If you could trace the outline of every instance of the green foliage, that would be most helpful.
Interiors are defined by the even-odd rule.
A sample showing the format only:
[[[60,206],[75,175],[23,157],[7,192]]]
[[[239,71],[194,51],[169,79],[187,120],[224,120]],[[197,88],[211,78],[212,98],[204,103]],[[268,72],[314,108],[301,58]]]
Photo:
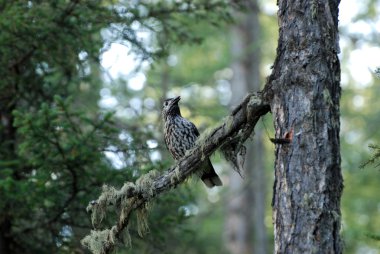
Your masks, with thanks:
[[[368,237],[373,239],[377,241],[380,241],[380,235],[371,234],[367,234]]]
[[[49,108],[46,103],[42,103],[39,108],[32,112],[14,110],[14,126],[17,130],[18,144],[17,154],[18,162],[14,167],[22,180],[16,178],[12,178],[13,191],[9,189],[9,183],[0,183],[0,188],[4,189],[3,202],[7,205],[11,205],[15,210],[11,209],[14,218],[13,225],[14,229],[13,234],[17,235],[18,241],[32,251],[41,251],[54,242],[39,240],[41,246],[33,242],[36,228],[43,232],[44,227],[53,228],[56,234],[60,234],[61,228],[68,224],[72,227],[79,226],[89,227],[89,223],[82,223],[87,221],[87,215],[83,209],[83,205],[93,198],[98,190],[93,186],[100,186],[104,180],[113,182],[123,175],[127,176],[129,172],[122,172],[112,171],[109,164],[100,151],[104,150],[110,141],[109,137],[118,133],[109,121],[112,115],[108,114],[96,119],[90,119],[80,112],[69,107],[72,102],[70,98],[64,100],[56,95],[53,103]],[[56,241],[61,242],[60,236]]]
[[[182,95],[182,114],[196,123],[201,133],[226,115],[228,98],[226,88],[233,74],[229,67],[231,61],[228,26],[232,13],[229,2],[221,0],[155,1],[96,0],[92,1],[35,0],[29,1],[0,1],[0,61],[1,65],[0,96],[0,225],[12,224],[5,234],[12,253],[70,253],[83,251],[80,242],[97,224],[95,236],[105,242],[118,216],[113,209],[106,217],[103,209],[92,214],[94,224],[85,209],[89,201],[98,197],[104,184],[116,190],[130,188],[128,182],[134,182],[143,174],[153,169],[164,170],[172,162],[162,142],[160,120],[161,99],[165,96]],[[348,46],[342,49],[342,70],[347,80],[342,97],[342,164],[346,187],[342,200],[343,233],[347,253],[357,253],[364,247],[377,249],[380,223],[378,217],[378,201],[379,171],[370,167],[377,164],[380,151],[378,130],[380,105],[378,79],[366,87],[355,85],[346,64],[351,51],[360,43],[378,43],[375,35],[348,34],[346,27],[341,27],[342,35],[348,42]],[[192,182],[160,197],[151,204],[152,208],[133,215],[128,229],[119,242],[116,253],[222,253],[223,202],[212,203],[208,200],[224,194],[204,191],[201,183]],[[145,87],[138,92],[127,89],[128,80],[119,79],[107,85],[102,78],[101,53],[106,51],[113,43],[127,45],[139,61],[147,59],[153,64],[146,69],[147,79]],[[262,41],[258,42],[266,65],[273,63],[277,39],[277,28],[275,18],[262,14]],[[100,88],[107,88],[119,102],[113,113],[98,107]],[[361,7],[356,19],[366,21],[379,16],[375,0],[367,0]],[[268,180],[272,178],[273,158],[267,155]],[[271,228],[271,207],[268,199],[266,225]],[[354,98],[364,99],[363,106],[356,106]],[[221,159],[216,156],[211,159],[219,167]],[[360,171],[360,163],[373,163]],[[273,145],[269,143],[268,153],[272,155]],[[137,99],[142,107],[132,106]],[[374,144],[371,151],[367,151],[368,144]],[[116,164],[114,157],[118,157],[122,163]],[[329,101],[329,95],[324,93],[325,100]],[[151,141],[155,146],[149,146],[146,141]],[[96,238],[91,245],[100,243]],[[158,154],[159,161],[152,157]],[[93,249],[100,250],[100,244]]]
[[[342,84],[343,90],[341,104],[341,150],[345,189],[342,198],[342,233],[345,243],[346,253],[370,252],[376,253],[379,248],[379,243],[374,236],[379,234],[380,221],[378,216],[379,206],[378,188],[380,183],[379,172],[377,168],[379,152],[379,112],[380,104],[378,99],[380,92],[375,68],[372,78],[364,83],[353,73],[355,69],[351,66],[354,60],[352,52],[361,52],[364,56],[366,48],[379,47],[376,38],[377,31],[369,29],[363,37],[364,31],[353,31],[349,29],[359,23],[363,23],[369,26],[378,15],[377,0],[369,0],[357,11],[350,24],[340,28],[342,41],[342,57],[341,61],[342,71]],[[370,62],[364,62],[368,66]]]
[[[218,25],[230,20],[230,8],[225,1],[110,1],[98,0],[90,1],[43,0],[39,1],[1,1],[0,6],[0,25],[2,29],[0,36],[1,73],[0,88],[0,228],[0,240],[6,241],[8,250],[13,253],[71,253],[81,247],[79,241],[93,228],[84,208],[88,202],[98,196],[101,185],[122,186],[126,182],[135,180],[153,168],[161,170],[168,166],[166,162],[152,162],[151,154],[166,148],[159,146],[151,148],[146,145],[148,140],[157,140],[157,130],[146,123],[151,121],[150,115],[136,115],[126,119],[113,112],[98,108],[99,90],[102,86],[100,59],[101,53],[107,50],[113,42],[129,46],[139,60],[154,59],[168,55],[169,50],[177,43],[183,44],[198,43],[206,34],[198,34],[194,21]],[[155,213],[147,218],[146,209],[138,213],[139,233],[131,230],[130,234],[138,249],[150,253],[158,248],[164,250],[170,241],[179,241],[178,233],[191,232],[184,226],[177,226],[189,218],[178,209],[185,206],[195,198],[189,189],[182,189],[177,193],[168,194],[157,201]],[[148,245],[138,235],[147,230],[147,219],[155,222],[149,223],[152,234],[147,236]],[[99,212],[96,219],[108,226],[115,217],[105,217]],[[127,104],[135,95],[128,91],[119,98]],[[145,94],[157,100],[156,90]],[[120,157],[121,164],[116,165],[113,157]],[[162,228],[172,228],[162,233]],[[121,80],[120,88],[126,86]],[[153,109],[147,107],[144,113]]]

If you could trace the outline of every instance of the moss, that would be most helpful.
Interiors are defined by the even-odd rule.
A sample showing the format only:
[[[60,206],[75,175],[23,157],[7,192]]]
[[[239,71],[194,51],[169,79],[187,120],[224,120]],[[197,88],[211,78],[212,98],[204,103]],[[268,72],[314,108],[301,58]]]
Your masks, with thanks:
[[[114,226],[110,229],[101,230],[91,230],[91,233],[81,240],[81,244],[86,247],[94,254],[103,254],[107,251],[104,251],[114,245],[117,241],[117,237],[116,236],[117,232],[117,228],[118,227]],[[126,246],[129,247],[131,246],[131,239],[130,234],[128,228],[124,231],[123,237],[123,241]]]
[[[129,230],[129,226],[127,226],[124,230],[122,237],[123,237],[122,240],[123,238],[123,243],[128,247],[132,247],[132,243],[131,236]]]
[[[207,142],[208,138],[214,130],[214,128],[209,128],[205,130],[196,141],[196,145],[200,146],[200,147],[202,154],[201,159],[202,161],[206,159],[206,157],[204,153],[205,149],[205,145]],[[192,148],[189,152],[189,154],[191,154],[193,150]]]
[[[136,188],[135,184],[131,182],[128,182],[124,183],[122,187],[117,193],[117,195],[127,195],[127,193],[131,191],[131,190]]]
[[[204,152],[204,147],[205,143],[202,143],[201,148],[202,153],[201,157],[201,161],[204,161],[206,158]]]
[[[112,243],[108,240],[112,238],[113,237],[109,237],[111,232],[112,231],[108,229],[100,231],[96,230],[91,230],[91,233],[81,240],[82,245],[86,246],[92,253],[97,254],[101,254],[105,253],[105,249]]]
[[[149,205],[146,203],[138,209],[137,209],[136,213],[137,217],[137,224],[138,228],[137,230],[139,235],[142,237],[147,233],[149,232],[148,217],[148,211]]]
[[[248,104],[249,107],[254,107],[256,105],[261,105],[263,103],[261,98],[255,95],[254,95],[250,96],[250,98]]]
[[[180,179],[180,175],[179,166],[177,165],[174,170],[174,173],[171,178],[171,183],[174,183],[175,181]]]
[[[126,207],[129,205],[130,201],[128,197],[128,193],[132,191],[130,190],[134,190],[136,189],[136,185],[134,183],[128,182],[126,184],[125,182],[123,186],[118,192],[117,190],[116,197],[117,195],[116,199],[120,202],[120,207]]]
[[[109,235],[108,239],[110,243],[114,245],[116,242],[117,241],[116,236],[117,230],[117,226],[113,226],[110,231],[109,234]]]
[[[227,116],[225,120],[226,131],[228,132],[231,131],[231,130],[233,126],[234,119],[233,116],[229,115],[231,116]]]
[[[246,150],[246,148],[239,140],[237,137],[237,141],[233,143],[223,146],[222,149],[223,154],[226,160],[232,164],[236,172],[238,172],[241,177],[243,178],[244,166]]]
[[[120,209],[119,220],[119,224],[124,224],[129,217],[137,199],[137,197],[128,197],[131,193],[131,191],[136,191],[144,196],[144,198],[148,199],[154,195],[154,181],[159,174],[158,171],[153,170],[138,179],[135,184],[130,182],[124,183],[123,187],[119,190],[117,190],[113,187],[104,185],[100,196],[96,202],[91,202],[87,208],[87,210],[92,212],[91,217],[94,228],[97,228],[105,218],[107,206],[112,205]],[[96,230],[91,231],[91,234],[87,236],[82,240],[82,244],[90,249],[94,253],[104,253],[104,250],[114,245],[117,241],[117,234],[119,234],[117,226],[116,225],[109,229],[100,231]],[[137,209],[137,218],[138,232],[141,237],[149,230],[147,219],[149,204],[147,202]],[[131,241],[131,238],[128,230],[124,230],[123,238],[126,245],[130,245]]]
[[[127,202],[128,202],[127,205],[122,207],[121,210],[119,217],[119,222],[124,223],[126,219],[127,219],[130,214],[130,208],[132,204],[133,199],[128,199]]]
[[[149,198],[153,196],[154,196],[154,191],[155,187],[154,184],[154,180],[158,177],[159,173],[159,172],[155,170],[151,170],[146,174],[142,175],[136,182],[136,190],[144,196]]]
[[[192,185],[196,182],[197,181],[195,180],[199,178],[194,179],[194,177],[192,177],[194,175],[190,175],[192,176],[187,178],[186,178],[184,182],[187,184]]]
[[[116,202],[116,192],[115,188],[104,185],[103,188],[102,193],[96,202],[92,207],[91,212],[92,212],[91,217],[92,224],[94,228],[97,228],[103,220],[105,218],[107,205],[110,204],[115,204]],[[90,211],[89,207],[88,208]]]

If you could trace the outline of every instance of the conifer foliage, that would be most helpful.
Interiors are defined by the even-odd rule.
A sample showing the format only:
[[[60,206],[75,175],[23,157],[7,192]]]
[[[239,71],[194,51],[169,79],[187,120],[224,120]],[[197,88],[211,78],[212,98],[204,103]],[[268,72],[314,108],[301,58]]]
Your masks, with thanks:
[[[0,141],[0,253],[56,253],[58,249],[70,252],[81,246],[79,241],[92,226],[85,211],[86,204],[96,196],[102,184],[121,185],[127,179],[137,178],[129,164],[117,171],[103,153],[109,149],[136,154],[133,137],[142,137],[141,132],[128,130],[132,141],[127,144],[121,142],[119,137],[121,130],[113,114],[102,111],[96,106],[102,81],[99,60],[102,54],[113,42],[128,45],[139,59],[154,59],[166,54],[171,42],[198,42],[200,38],[193,35],[186,24],[193,19],[215,22],[222,17],[225,21],[230,17],[226,3],[222,1],[117,1],[42,0],[32,1],[1,1],[0,6],[0,65]],[[151,35],[148,40],[138,37],[138,31],[148,31]],[[209,10],[213,10],[215,14],[210,15]]]

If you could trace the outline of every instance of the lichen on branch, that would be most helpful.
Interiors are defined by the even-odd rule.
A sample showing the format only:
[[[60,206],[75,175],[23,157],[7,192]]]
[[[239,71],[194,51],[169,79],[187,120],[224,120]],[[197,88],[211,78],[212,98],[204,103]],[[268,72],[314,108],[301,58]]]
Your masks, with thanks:
[[[203,160],[207,158],[220,147],[227,158],[237,169],[241,175],[241,157],[244,157],[244,143],[248,137],[250,137],[258,120],[270,110],[269,104],[265,101],[264,96],[260,93],[250,94],[225,118],[221,124],[205,135],[201,136],[194,148],[187,152],[183,158],[175,165],[162,174],[160,174],[156,171],[152,171],[142,176],[134,183],[126,182],[120,190],[115,189],[114,187],[104,186],[102,193],[96,201],[91,201],[86,210],[91,213],[91,217],[94,230],[82,240],[82,244],[94,253],[98,254],[108,253],[114,249],[116,243],[121,239],[122,233],[124,231],[127,239],[131,239],[128,232],[128,225],[132,212],[136,212],[138,231],[139,235],[143,236],[149,229],[147,221],[149,206],[154,197],[167,190],[174,188],[198,170],[201,165]],[[118,222],[110,229],[100,230],[100,226],[107,213],[111,210],[106,208],[112,207],[118,214]]]

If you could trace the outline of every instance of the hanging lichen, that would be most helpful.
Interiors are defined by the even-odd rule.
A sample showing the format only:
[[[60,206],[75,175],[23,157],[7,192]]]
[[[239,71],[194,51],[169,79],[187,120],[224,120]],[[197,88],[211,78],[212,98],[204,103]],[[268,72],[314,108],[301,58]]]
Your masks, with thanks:
[[[127,226],[124,230],[122,236],[122,242],[126,245],[124,246],[131,247],[132,247],[132,243],[131,236],[129,230],[129,226]]]
[[[148,211],[149,207],[148,203],[145,203],[145,204],[138,208],[136,212],[137,218],[137,224],[138,228],[137,230],[139,235],[142,237],[147,233],[149,232],[148,219]]]
[[[221,150],[226,160],[232,164],[236,172],[237,171],[241,177],[243,177],[244,173],[244,164],[245,160],[246,148],[243,144],[239,143],[235,143],[237,144],[232,144],[226,145],[221,147]]]
[[[150,197],[154,196],[154,191],[155,187],[154,185],[154,181],[157,177],[159,174],[159,172],[155,170],[151,170],[146,174],[142,175],[136,182],[136,190],[140,193],[145,197],[149,199]]]
[[[126,207],[128,206],[130,202],[129,201],[130,198],[128,197],[130,193],[131,192],[137,189],[134,183],[128,182],[126,183],[125,183],[119,191],[116,191],[116,195],[117,205],[120,207]]]
[[[249,136],[253,132],[249,130],[249,122],[244,128],[238,131],[235,135],[231,136],[229,142],[221,146],[221,150],[226,160],[230,162],[233,166],[236,172],[237,171],[241,177],[242,176],[243,176],[246,150],[244,143]],[[227,119],[228,123],[229,119]]]
[[[106,213],[106,209],[108,204],[115,204],[116,191],[115,188],[104,185],[102,189],[102,193],[96,202],[90,203],[90,204],[87,208],[88,211],[91,211],[91,218],[92,224],[94,228],[98,228],[98,227],[101,223],[105,217]]]
[[[257,121],[253,116],[255,116],[254,110],[258,108],[262,104],[262,100],[257,96],[249,96],[249,100],[245,110],[246,117],[246,121],[243,127],[236,133],[230,136],[228,142],[221,146],[221,150],[225,158],[233,165],[235,170],[243,177],[246,148],[244,145],[244,143],[248,138],[252,136],[254,126]],[[232,131],[233,123],[233,117],[229,116],[226,120],[226,131]]]
[[[133,203],[135,202],[135,198],[128,198],[130,199],[126,199],[126,201],[125,205],[122,206],[121,209],[119,216],[119,224],[123,224],[129,217],[132,209]]]
[[[105,249],[109,247],[110,244],[112,244],[109,240],[109,236],[111,232],[112,231],[108,229],[100,231],[96,230],[91,230],[91,231],[90,235],[87,235],[83,240],[82,238],[81,244],[85,246],[94,254],[103,254],[105,253]]]
[[[105,217],[107,206],[113,206],[119,211],[118,213],[119,219],[117,225],[115,225],[110,229],[100,231],[98,230],[92,230],[90,235],[88,235],[81,241],[83,245],[89,248],[94,254],[101,254],[110,250],[116,244],[122,233],[124,244],[128,246],[131,244],[131,238],[128,229],[123,228],[126,226],[133,210],[136,209],[137,221],[138,228],[137,230],[139,235],[142,236],[149,231],[147,216],[148,218],[149,199],[154,196],[154,181],[160,173],[157,171],[153,170],[137,179],[135,184],[129,182],[125,183],[121,189],[117,190],[113,187],[103,186],[102,193],[98,199],[98,200],[90,202],[86,210],[91,213],[92,223],[95,229],[98,228]],[[138,198],[143,198],[142,202]]]

